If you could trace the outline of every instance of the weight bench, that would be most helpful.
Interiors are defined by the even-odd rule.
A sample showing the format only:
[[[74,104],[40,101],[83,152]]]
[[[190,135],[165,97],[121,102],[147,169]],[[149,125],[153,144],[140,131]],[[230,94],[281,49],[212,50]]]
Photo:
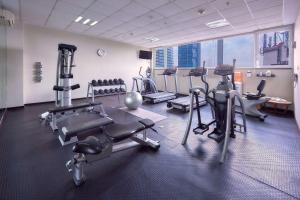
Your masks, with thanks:
[[[72,159],[67,162],[66,166],[68,170],[72,175],[75,185],[78,186],[82,184],[86,180],[83,170],[83,165],[89,163],[103,159],[111,155],[112,153],[127,149],[138,145],[142,145],[147,146],[155,150],[159,149],[160,145],[158,141],[147,138],[147,134],[146,130],[150,129],[154,130],[153,127],[155,125],[153,121],[149,119],[145,119],[127,124],[121,124],[115,123],[110,125],[104,126],[103,130],[104,138],[102,140],[94,136],[89,136],[85,139],[76,143],[73,147],[73,153]],[[124,140],[129,140],[128,142],[124,142]]]
[[[98,102],[99,103],[84,103],[76,105],[60,107],[50,109],[45,113],[42,114],[40,118],[45,120],[50,123],[49,124],[52,130],[52,131],[56,131],[59,129],[57,123],[58,123],[64,120],[77,114],[78,114],[77,110],[78,111],[86,109],[88,111],[96,110],[94,109],[96,106],[100,107],[100,111],[95,111],[102,116],[106,116],[105,112],[102,106],[102,103]]]

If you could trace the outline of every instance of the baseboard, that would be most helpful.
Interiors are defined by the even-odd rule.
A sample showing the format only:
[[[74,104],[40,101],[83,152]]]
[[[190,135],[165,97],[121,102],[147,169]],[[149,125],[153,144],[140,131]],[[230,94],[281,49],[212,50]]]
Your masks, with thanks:
[[[25,104],[25,106],[29,106],[34,105],[44,104],[53,103],[54,105],[55,101],[53,100],[51,101],[47,101],[39,102],[29,103]],[[83,97],[79,98],[73,98],[72,101],[81,100],[86,99],[86,97]]]
[[[23,109],[25,105],[21,106],[19,106],[11,107],[7,108],[7,110],[14,110],[19,109]]]
[[[7,110],[6,107],[4,110],[3,108],[3,113],[0,119],[0,128],[4,120]],[[1,110],[1,112],[2,112],[2,111]]]

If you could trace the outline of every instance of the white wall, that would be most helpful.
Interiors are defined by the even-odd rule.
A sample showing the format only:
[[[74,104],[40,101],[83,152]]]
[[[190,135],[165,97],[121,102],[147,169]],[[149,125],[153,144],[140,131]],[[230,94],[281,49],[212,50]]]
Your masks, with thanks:
[[[295,32],[294,35],[296,43],[296,47],[294,51],[294,73],[298,74],[299,77],[300,75],[300,36],[300,12],[295,23],[295,29],[294,27]],[[300,126],[300,84],[299,80],[298,83],[294,89],[294,93],[295,111],[295,115],[298,126],[299,128]]]
[[[7,97],[7,107],[14,107],[23,106],[23,50],[23,25],[19,24],[19,22],[12,27],[8,27],[7,30]]]
[[[38,102],[42,102],[54,100],[54,92],[52,89],[55,82],[57,59],[58,53],[57,49],[58,43],[63,43],[75,45],[78,49],[75,53],[75,63],[77,67],[75,67],[73,73],[74,75],[73,84],[77,83],[81,84],[81,88],[73,91],[73,98],[80,98],[86,96],[87,88],[87,83],[93,79],[116,78],[124,78],[129,90],[131,89],[132,77],[137,75],[140,66],[148,66],[149,61],[138,59],[138,51],[142,48],[126,44],[77,34],[33,26],[26,25],[24,28],[24,100],[25,104]],[[39,60],[43,65],[42,72],[43,79],[41,83],[35,83],[33,80],[33,64]],[[100,48],[107,50],[107,55],[104,57],[97,56],[96,51]]]

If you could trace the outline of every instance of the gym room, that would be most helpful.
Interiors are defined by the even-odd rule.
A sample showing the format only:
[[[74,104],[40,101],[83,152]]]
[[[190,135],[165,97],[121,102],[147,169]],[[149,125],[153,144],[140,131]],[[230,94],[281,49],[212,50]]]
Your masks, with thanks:
[[[77,199],[136,200],[141,199],[165,200],[234,199],[300,199],[300,87],[298,80],[300,69],[300,0],[0,0],[0,200]]]

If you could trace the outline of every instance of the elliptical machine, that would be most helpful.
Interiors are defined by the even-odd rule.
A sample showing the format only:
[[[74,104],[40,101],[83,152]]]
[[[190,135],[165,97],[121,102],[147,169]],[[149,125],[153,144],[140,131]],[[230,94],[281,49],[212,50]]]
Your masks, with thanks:
[[[145,77],[141,74],[142,68],[141,66],[139,70],[139,76],[141,77],[133,77],[133,81],[132,90],[133,92],[135,87],[136,87],[136,91],[142,94],[142,95],[155,93],[158,92],[154,81],[152,80],[151,75],[151,69],[149,66],[146,70],[146,77]],[[141,90],[139,87],[139,80],[140,82]]]
[[[196,102],[196,109],[198,122],[197,127],[193,129],[193,133],[202,135],[209,130],[211,125],[216,125],[212,132],[208,134],[209,138],[214,140],[219,143],[224,140],[224,144],[220,162],[223,164],[228,145],[229,137],[235,138],[235,131],[246,132],[246,121],[243,102],[241,96],[236,90],[234,82],[234,71],[236,60],[233,60],[233,65],[220,65],[215,68],[214,74],[222,77],[222,80],[220,81],[215,89],[209,90],[209,86],[202,74],[201,79],[205,85],[205,89],[197,87],[190,90],[191,96],[190,105],[194,105],[194,99]],[[202,122],[201,117],[200,109],[199,100],[200,93],[204,93],[205,99],[210,106],[211,107],[213,120],[206,124]],[[193,109],[190,109],[189,118],[184,137],[182,141],[182,145],[185,145],[189,134],[192,122],[193,116]],[[242,122],[244,124],[237,124],[235,116],[237,114],[235,106],[235,101],[238,100],[241,108]],[[203,66],[203,72],[206,70]],[[239,130],[236,128],[239,127]]]

